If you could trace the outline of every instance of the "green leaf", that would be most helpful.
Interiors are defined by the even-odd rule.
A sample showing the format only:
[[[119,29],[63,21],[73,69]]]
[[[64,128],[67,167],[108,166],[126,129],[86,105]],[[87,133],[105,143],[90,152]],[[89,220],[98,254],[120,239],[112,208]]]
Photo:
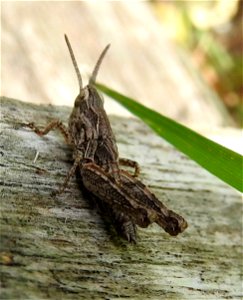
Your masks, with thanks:
[[[101,84],[96,84],[98,89],[118,102],[128,109],[132,113],[140,118],[158,134],[178,149],[207,170],[239,191],[243,192],[242,171],[242,167],[243,157],[239,154],[216,143],[206,138],[192,130],[146,107],[132,99],[121,94]]]

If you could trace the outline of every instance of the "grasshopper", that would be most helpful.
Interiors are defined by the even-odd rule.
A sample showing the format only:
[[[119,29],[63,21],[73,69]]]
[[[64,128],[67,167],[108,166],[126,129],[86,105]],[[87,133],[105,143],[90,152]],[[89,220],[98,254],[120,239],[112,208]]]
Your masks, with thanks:
[[[95,82],[98,71],[102,61],[110,45],[107,45],[101,54],[97,62],[90,78],[87,86],[83,87],[82,78],[69,41],[65,34],[65,39],[69,50],[79,83],[79,93],[75,100],[73,109],[69,118],[68,128],[59,120],[52,120],[42,131],[33,123],[23,124],[31,129],[40,136],[45,135],[53,129],[58,129],[64,137],[66,142],[73,148],[73,158],[74,162],[65,180],[58,193],[62,193],[67,186],[71,177],[75,174],[77,169],[80,174],[84,187],[89,191],[103,212],[108,212],[119,233],[129,241],[136,242],[136,224],[141,227],[145,227],[154,222],[161,226],[165,231],[172,235],[176,235],[186,229],[187,223],[182,217],[172,211],[167,209],[143,183],[136,178],[139,174],[140,169],[138,163],[132,160],[119,158],[118,150],[115,138],[109,120],[105,111],[102,97],[97,91],[95,87]],[[121,165],[129,166],[134,168],[134,175],[120,168]]]

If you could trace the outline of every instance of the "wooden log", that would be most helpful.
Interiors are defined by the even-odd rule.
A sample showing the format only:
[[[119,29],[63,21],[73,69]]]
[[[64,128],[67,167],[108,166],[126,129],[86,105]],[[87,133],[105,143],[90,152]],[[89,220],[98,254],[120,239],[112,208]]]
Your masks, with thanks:
[[[110,117],[117,140],[121,156],[137,160],[140,164],[142,171],[141,178],[165,204],[185,217],[189,224],[188,230],[176,237],[171,237],[155,224],[145,229],[139,229],[139,237],[136,245],[130,244],[118,237],[112,228],[90,205],[88,199],[84,197],[74,177],[67,190],[61,196],[54,198],[50,196],[62,183],[71,165],[71,151],[58,133],[52,132],[41,139],[28,129],[19,127],[18,123],[32,121],[43,126],[53,118],[59,118],[66,123],[71,108],[29,104],[2,97],[1,102],[1,284],[1,299],[185,299],[240,299],[242,295],[241,268],[242,248],[242,225],[241,220],[242,204],[239,193],[204,170],[157,136],[140,121],[132,118]]]

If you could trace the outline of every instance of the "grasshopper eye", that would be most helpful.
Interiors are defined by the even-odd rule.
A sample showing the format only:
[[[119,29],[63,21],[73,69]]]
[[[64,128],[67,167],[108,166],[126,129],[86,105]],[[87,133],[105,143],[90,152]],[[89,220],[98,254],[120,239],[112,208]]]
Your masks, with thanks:
[[[83,88],[80,93],[75,100],[74,105],[75,107],[79,107],[81,104],[81,102],[86,101],[89,99],[89,91],[87,87],[85,88]]]
[[[84,87],[83,94],[83,98],[84,100],[88,100],[90,95],[89,90],[87,87],[85,89]]]
[[[76,107],[80,106],[80,104],[81,98],[79,94],[75,100],[74,105]]]

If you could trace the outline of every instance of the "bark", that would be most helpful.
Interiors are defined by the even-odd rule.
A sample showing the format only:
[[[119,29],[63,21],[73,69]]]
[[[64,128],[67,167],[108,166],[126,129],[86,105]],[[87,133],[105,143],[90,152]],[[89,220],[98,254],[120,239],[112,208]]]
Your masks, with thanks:
[[[121,156],[137,160],[142,168],[141,178],[167,206],[184,216],[189,224],[188,229],[178,237],[171,237],[155,224],[146,229],[139,229],[139,238],[136,246],[118,238],[113,228],[90,206],[88,199],[83,196],[74,177],[64,194],[55,198],[50,196],[62,183],[71,165],[71,151],[57,132],[52,132],[44,138],[40,138],[28,129],[19,127],[19,123],[33,121],[43,126],[54,118],[59,118],[66,123],[70,112],[69,107],[38,106],[2,97],[1,108],[1,263],[2,299],[178,299],[239,299],[243,296],[240,275],[241,255],[241,212],[242,206],[240,195],[234,190],[204,170],[157,136],[140,121],[130,118],[110,117],[117,140]]]

